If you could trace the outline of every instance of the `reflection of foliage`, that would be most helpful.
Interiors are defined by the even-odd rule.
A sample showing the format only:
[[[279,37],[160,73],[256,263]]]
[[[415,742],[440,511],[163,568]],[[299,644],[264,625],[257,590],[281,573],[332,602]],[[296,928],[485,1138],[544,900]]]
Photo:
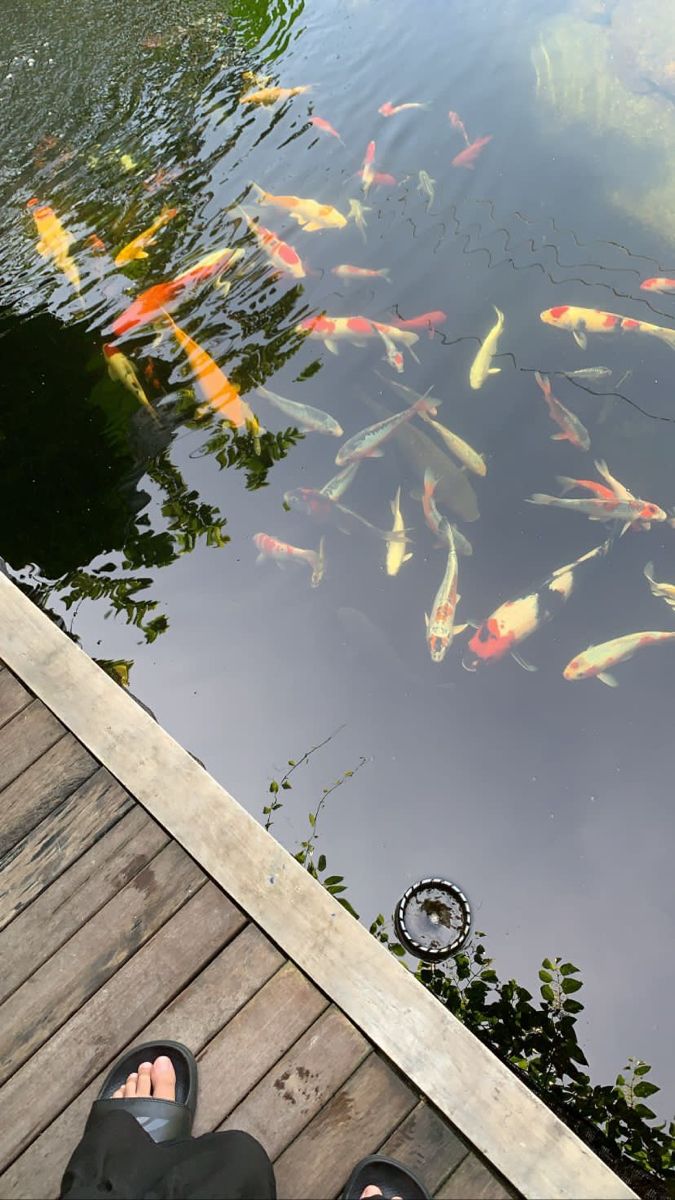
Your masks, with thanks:
[[[199,538],[204,538],[207,546],[223,547],[230,539],[223,532],[224,521],[212,506],[200,502],[199,495],[195,490],[189,491],[180,472],[170,461],[167,455],[163,455],[148,466],[148,474],[155,484],[165,493],[167,498],[162,505],[162,515],[169,520],[169,531],[173,536],[174,545],[179,555],[193,550]]]
[[[221,468],[233,467],[246,472],[246,489],[256,490],[267,485],[269,471],[273,464],[285,457],[288,452],[304,436],[298,429],[291,427],[281,432],[237,433],[228,429],[222,428],[213,433],[202,450],[203,455],[212,455]]]
[[[130,671],[133,664],[133,660],[119,659],[115,660],[107,659],[94,659],[98,666],[117,683],[124,688],[128,688]]]

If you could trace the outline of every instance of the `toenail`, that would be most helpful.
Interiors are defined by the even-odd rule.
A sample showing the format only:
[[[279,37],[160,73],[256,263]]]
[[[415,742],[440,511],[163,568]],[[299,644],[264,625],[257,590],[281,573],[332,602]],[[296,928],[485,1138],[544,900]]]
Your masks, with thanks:
[[[164,1068],[172,1066],[171,1059],[167,1056],[159,1056],[155,1061],[155,1066]]]
[[[152,1063],[147,1061],[142,1063],[141,1063],[139,1067],[139,1071],[142,1070],[151,1070],[152,1068]]]

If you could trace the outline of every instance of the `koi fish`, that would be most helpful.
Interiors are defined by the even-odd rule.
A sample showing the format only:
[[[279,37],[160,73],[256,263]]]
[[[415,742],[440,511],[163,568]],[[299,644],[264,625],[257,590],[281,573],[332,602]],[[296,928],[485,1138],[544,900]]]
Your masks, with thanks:
[[[385,361],[399,373],[404,372],[404,361],[402,352],[398,350],[393,341],[381,328],[379,332],[385,346]]]
[[[251,184],[256,196],[256,202],[262,206],[273,206],[288,211],[293,219],[307,232],[315,231],[327,228],[343,228],[347,223],[347,218],[330,204],[322,204],[313,199],[307,199],[290,195],[275,195],[265,191],[255,183]]]
[[[619,501],[616,497],[591,499],[565,499],[535,492],[526,502],[538,505],[552,506],[587,516],[592,521],[622,521],[626,529],[638,522],[665,519],[665,513],[662,518],[654,514],[662,511],[655,505],[646,505],[641,501]]]
[[[561,488],[562,494],[564,495],[571,490],[576,489],[589,491],[597,497],[610,500],[614,498],[614,493],[611,488],[596,481],[590,480],[577,479],[561,475],[555,477]]]
[[[139,259],[148,258],[146,247],[154,243],[156,239],[154,235],[165,225],[178,214],[178,208],[164,207],[158,216],[149,227],[132,240],[119,251],[114,260],[116,266],[120,266]]]
[[[438,540],[438,544],[446,544],[446,530],[449,525],[452,530],[457,551],[461,556],[471,556],[473,552],[473,547],[467,538],[451,523],[439,512],[435,500],[435,495],[438,484],[438,479],[428,467],[424,474],[424,484],[421,498],[426,523]]]
[[[256,391],[258,395],[262,396],[292,419],[295,425],[302,429],[337,436],[343,436],[343,429],[331,415],[317,408],[301,403],[289,400],[264,387],[258,387]]]
[[[654,564],[650,562],[643,568],[643,573],[649,584],[652,595],[658,598],[662,598],[670,608],[675,609],[675,584],[671,584],[663,582],[656,582],[654,578]]]
[[[41,257],[52,260],[55,266],[59,269],[76,291],[80,292],[81,282],[77,264],[68,252],[75,238],[64,227],[51,206],[39,202],[37,198],[31,198],[26,205],[31,211],[39,238],[36,247],[38,253]]]
[[[394,107],[390,102],[385,102],[378,108],[378,113],[387,118],[392,117],[404,111],[419,109],[428,109],[428,103],[408,102]]]
[[[436,180],[431,177],[425,170],[420,170],[418,174],[418,183],[416,189],[423,195],[427,196],[427,210],[429,212],[435,198],[435,188]]]
[[[361,171],[362,189],[366,196],[374,180],[374,169],[373,165],[376,151],[376,145],[374,141],[370,141],[367,147]]]
[[[343,140],[338,132],[327,120],[317,116],[313,116],[309,118],[310,124],[322,131],[336,138],[344,145]]]
[[[380,269],[374,269],[355,266],[348,264],[340,264],[330,270],[337,277],[346,279],[355,278],[382,278],[391,283],[389,269],[384,268]]]
[[[569,379],[576,379],[594,381],[612,376],[612,370],[605,367],[600,366],[583,368],[570,371],[557,372]]]
[[[662,293],[670,293],[675,291],[675,279],[664,277],[654,277],[644,280],[640,285],[640,289]]]
[[[175,305],[188,288],[215,276],[230,268],[244,256],[244,251],[240,249],[223,248],[212,252],[172,280],[154,285],[140,294],[112,323],[111,330],[117,338],[131,331],[159,318],[164,310]]]
[[[365,214],[372,211],[372,209],[363,205],[357,198],[351,198],[349,202],[348,220],[353,220],[356,226],[361,233],[365,242],[366,239],[366,225]]]
[[[260,90],[248,93],[239,99],[238,104],[245,104],[270,105],[289,98],[306,93],[311,90],[311,85],[303,85],[289,88],[274,86],[261,88]]]
[[[295,331],[313,339],[322,340],[329,351],[334,354],[338,353],[337,341],[347,340],[358,346],[363,346],[366,340],[385,333],[395,344],[399,343],[409,349],[419,340],[416,333],[371,320],[362,316],[342,317],[333,318],[324,314],[319,316],[307,318],[295,326]]]
[[[183,330],[177,326],[167,312],[162,313],[170,327],[180,347],[185,353],[194,376],[197,387],[204,401],[196,415],[200,416],[210,409],[218,413],[225,422],[237,429],[245,429],[257,435],[261,430],[257,417],[240,395],[238,388],[228,380],[224,373],[207,352]]]
[[[276,269],[290,274],[295,278],[304,278],[306,274],[302,261],[295,250],[271,231],[252,219],[242,208],[238,207],[238,211],[246,222],[250,231],[254,234],[258,243]]]
[[[536,670],[515,654],[515,647],[555,616],[574,591],[577,581],[577,570],[582,564],[606,556],[613,544],[613,539],[609,539],[571,563],[554,570],[538,589],[528,595],[504,602],[485,620],[479,625],[469,641],[462,664],[467,671],[475,671],[480,665],[489,665],[500,660],[509,654],[526,670]]]
[[[98,254],[107,253],[107,248],[103,240],[96,234],[92,233],[87,239],[87,245],[91,248],[93,252]]]
[[[581,450],[587,452],[590,448],[590,436],[583,423],[554,396],[549,378],[536,371],[534,377],[544,396],[551,418],[559,427],[561,432],[552,435],[551,440],[566,440]]]
[[[469,444],[442,424],[425,414],[421,414],[422,419],[436,431],[450,451],[466,468],[475,474],[484,477],[487,473],[487,467],[484,457],[473,449]]]
[[[140,404],[147,408],[156,421],[157,415],[146,394],[140,382],[134,365],[127,356],[114,346],[109,344],[104,344],[102,348],[110,378],[124,387],[137,399]]]
[[[665,342],[671,349],[675,349],[675,330],[596,309],[564,305],[543,311],[540,315],[540,319],[547,324],[570,331],[581,349],[587,348],[587,333],[611,333],[634,332],[655,337]]]
[[[333,523],[345,533],[350,533],[355,526],[354,521],[387,542],[396,536],[390,532],[382,530],[372,524],[364,517],[334,500],[325,492],[314,489],[301,487],[285,492],[284,503],[286,507],[302,512],[313,517],[321,523]],[[406,535],[402,534],[401,540]]]
[[[468,169],[474,169],[475,161],[483,149],[492,139],[492,135],[487,135],[474,141],[468,145],[451,160],[451,165],[457,167],[464,167]]]
[[[426,328],[430,339],[434,337],[435,326],[444,323],[447,319],[447,314],[441,310],[433,310],[411,318],[403,319],[398,317],[394,318],[394,322],[397,327],[401,329],[409,329]]]
[[[395,186],[399,181],[392,175],[388,173],[374,172],[372,176],[372,184],[376,186]]]
[[[498,341],[504,327],[504,314],[493,305],[497,318],[495,324],[488,333],[482,343],[470,369],[469,378],[470,387],[474,390],[479,389],[490,375],[500,373],[501,368],[492,366],[492,358],[496,354]]]
[[[675,632],[643,631],[616,638],[601,644],[591,646],[571,660],[564,669],[563,676],[566,680],[573,681],[595,677],[610,687],[618,687],[618,682],[608,669],[631,658],[639,648],[663,642],[675,640]]]
[[[393,577],[397,575],[402,565],[413,557],[412,552],[406,552],[407,542],[405,536],[405,528],[400,508],[400,497],[401,489],[399,485],[396,495],[391,502],[391,507],[393,518],[392,534],[396,535],[387,542],[385,565],[387,575]],[[397,535],[403,534],[403,540]]]
[[[382,457],[381,446],[395,431],[400,425],[410,420],[414,415],[426,412],[436,415],[438,403],[429,399],[426,394],[418,398],[410,407],[370,426],[359,432],[345,442],[338,451],[335,461],[340,466],[350,462],[368,457]]]
[[[433,602],[431,617],[425,613],[425,619],[427,634],[427,642],[432,661],[440,664],[453,640],[455,611],[460,598],[458,594],[458,559],[452,529],[446,521],[446,535],[448,549],[448,557],[444,575]]]
[[[260,532],[253,536],[253,541],[259,552],[257,562],[261,562],[266,558],[270,558],[281,564],[289,561],[296,562],[306,562],[312,568],[311,587],[317,587],[323,579],[325,568],[324,537],[320,539],[318,551],[300,548],[281,541],[268,534]]]
[[[465,142],[467,149],[471,144],[465,126],[458,114],[451,109],[448,113],[448,117],[453,127],[459,130]]]
[[[339,472],[333,477],[320,489],[320,493],[332,500],[339,500],[345,492],[352,482],[360,466],[360,462],[357,461],[350,464],[344,469]]]

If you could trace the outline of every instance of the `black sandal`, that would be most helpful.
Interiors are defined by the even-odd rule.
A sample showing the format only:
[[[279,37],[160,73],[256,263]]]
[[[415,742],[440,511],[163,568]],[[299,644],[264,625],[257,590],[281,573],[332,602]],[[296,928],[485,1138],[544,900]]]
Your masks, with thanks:
[[[115,1063],[111,1069],[92,1107],[92,1113],[103,1115],[113,1111],[123,1110],[129,1112],[156,1142],[190,1138],[196,1108],[198,1081],[196,1059],[183,1044],[171,1041],[145,1043],[134,1047]],[[153,1060],[162,1055],[171,1059],[176,1075],[176,1101],[170,1101],[149,1096],[112,1099],[113,1093],[125,1083],[128,1075],[137,1070],[140,1063]]]
[[[431,1200],[430,1194],[416,1175],[411,1170],[395,1160],[381,1155],[371,1155],[361,1160],[353,1169],[343,1193],[343,1200],[358,1200],[367,1186],[376,1186],[381,1190],[384,1200],[389,1200],[396,1195],[405,1200]]]

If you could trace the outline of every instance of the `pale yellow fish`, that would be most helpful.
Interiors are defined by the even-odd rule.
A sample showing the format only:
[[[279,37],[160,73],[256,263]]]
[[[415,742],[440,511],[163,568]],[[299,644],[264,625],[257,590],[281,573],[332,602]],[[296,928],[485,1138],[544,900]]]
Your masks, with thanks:
[[[426,414],[420,414],[422,419],[436,431],[450,451],[467,469],[480,476],[486,476],[487,468],[484,457],[476,451],[465,441],[442,424]]]
[[[343,228],[347,223],[347,218],[330,204],[322,204],[313,199],[289,195],[275,195],[267,192],[258,185],[252,182],[251,186],[255,192],[256,202],[262,206],[274,206],[289,211],[292,218],[307,232],[315,231],[327,228]]]
[[[371,207],[364,206],[361,201],[356,198],[352,198],[348,200],[349,205],[348,220],[353,220],[356,226],[361,233],[365,242],[366,239],[366,225],[365,214],[372,211]]]
[[[497,351],[498,341],[504,326],[504,314],[494,305],[497,321],[486,336],[471,366],[469,376],[470,387],[474,390],[479,389],[489,376],[500,372],[501,368],[492,366],[492,360]]]
[[[164,207],[158,216],[150,226],[133,239],[119,251],[114,260],[115,264],[119,266],[138,259],[148,258],[146,247],[154,243],[155,239],[154,235],[178,213],[178,208]]]
[[[80,291],[80,275],[76,264],[69,251],[74,238],[64,227],[52,207],[45,204],[41,204],[37,198],[32,198],[27,205],[33,216],[39,238],[36,251],[44,258],[51,259],[56,267],[63,273],[76,291]]]
[[[400,486],[391,505],[393,517],[392,538],[387,540],[386,559],[386,574],[392,577],[397,575],[402,565],[413,557],[412,552],[406,552],[407,542],[405,535],[405,528],[400,508]]]
[[[110,378],[124,386],[138,401],[142,405],[147,408],[155,420],[159,419],[146,394],[138,378],[134,365],[128,357],[115,346],[110,344],[103,344],[103,352]]]
[[[653,573],[654,571],[654,564],[650,561],[644,568],[643,572],[649,584],[651,592],[655,597],[662,598],[669,607],[675,610],[675,584],[655,581]]]
[[[311,85],[304,85],[288,88],[275,86],[265,87],[257,91],[248,93],[239,99],[239,104],[248,104],[269,105],[291,97],[305,93],[311,90]]]

